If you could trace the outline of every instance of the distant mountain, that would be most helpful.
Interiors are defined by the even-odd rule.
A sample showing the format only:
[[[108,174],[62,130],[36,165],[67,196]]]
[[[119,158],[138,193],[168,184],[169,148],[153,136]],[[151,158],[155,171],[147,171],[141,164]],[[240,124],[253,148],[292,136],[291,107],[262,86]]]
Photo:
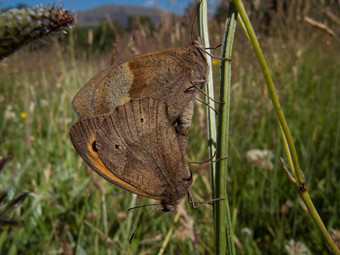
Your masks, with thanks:
[[[160,16],[166,12],[160,9],[142,7],[129,5],[116,5],[112,4],[110,5],[103,5],[99,7],[82,12],[79,12],[77,17],[78,23],[81,26],[98,25],[101,21],[106,19],[106,16],[109,16],[111,20],[115,20],[120,23],[124,27],[128,27],[128,22],[129,16],[149,16],[156,27],[160,21]]]

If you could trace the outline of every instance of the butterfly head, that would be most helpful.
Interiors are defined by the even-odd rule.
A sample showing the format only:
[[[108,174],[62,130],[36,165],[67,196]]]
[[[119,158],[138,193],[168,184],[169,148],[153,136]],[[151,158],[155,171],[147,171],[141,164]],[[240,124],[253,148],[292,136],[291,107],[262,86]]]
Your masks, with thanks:
[[[174,186],[168,189],[164,195],[165,199],[164,198],[161,202],[162,210],[164,212],[169,212],[175,210],[178,203],[181,199],[185,197],[185,196],[189,191],[193,181],[192,174],[191,170],[190,172],[190,176],[184,178],[180,178],[175,184]]]

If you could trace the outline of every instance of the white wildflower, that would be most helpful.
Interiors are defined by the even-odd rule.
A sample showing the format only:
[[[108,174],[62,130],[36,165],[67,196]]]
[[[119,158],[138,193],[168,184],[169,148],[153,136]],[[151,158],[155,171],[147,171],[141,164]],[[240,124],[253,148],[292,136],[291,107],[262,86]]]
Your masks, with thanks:
[[[268,170],[273,168],[273,164],[271,161],[274,157],[273,153],[272,152],[268,150],[263,150],[256,149],[252,150],[249,150],[246,154],[247,161],[254,165],[260,168]]]
[[[45,99],[40,99],[40,104],[42,107],[46,107],[49,106],[49,102]]]
[[[286,250],[289,255],[307,255],[309,253],[308,250],[307,246],[303,243],[299,242],[295,242],[295,241],[291,239],[287,245],[285,247]]]
[[[253,231],[249,228],[246,227],[241,229],[241,234],[245,236],[251,237],[252,239],[253,235]]]
[[[8,105],[5,110],[4,117],[5,120],[14,120],[16,119],[16,115],[14,111],[12,111],[12,107],[13,109],[12,105]]]

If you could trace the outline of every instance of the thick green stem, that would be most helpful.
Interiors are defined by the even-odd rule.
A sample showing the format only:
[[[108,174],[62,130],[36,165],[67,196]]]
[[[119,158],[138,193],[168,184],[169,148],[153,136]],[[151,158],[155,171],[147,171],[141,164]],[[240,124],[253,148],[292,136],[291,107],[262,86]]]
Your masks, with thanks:
[[[216,129],[217,131],[216,124],[216,116],[214,110],[215,106],[214,101],[207,99],[207,103],[211,106],[207,108],[208,131],[209,147],[209,155],[212,159],[216,152],[216,144],[217,136]],[[197,0],[197,4],[200,7],[198,15],[198,19],[200,34],[206,48],[210,48],[209,37],[208,27],[207,8],[207,0]],[[207,61],[209,68],[206,91],[210,98],[214,99],[214,91],[213,82],[211,58],[207,56]],[[216,164],[212,163],[210,166],[212,182],[215,178],[215,170]],[[212,184],[212,188],[214,191],[213,186]],[[210,50],[205,50],[208,52]]]
[[[247,15],[241,0],[234,0],[236,7],[244,23],[246,30],[247,34],[249,35],[250,41],[254,49],[255,53],[257,57],[262,71],[267,85],[270,97],[272,101],[279,121],[285,134],[290,150],[299,184],[300,183],[304,182],[303,174],[302,174],[297,155],[294,143],[288,126],[286,121],[276,93],[274,84],[261,49],[253,28]]]
[[[230,110],[230,99],[231,77],[231,62],[222,59],[220,69],[221,76],[220,81],[220,101],[224,103],[220,105],[219,112],[218,134],[217,145],[217,159],[222,159],[228,155],[229,124]],[[215,254],[225,254],[225,249],[227,248],[227,254],[236,254],[233,236],[232,220],[230,214],[229,201],[226,199],[215,203],[215,213],[214,217],[215,223]],[[227,58],[230,59],[232,55],[232,49],[237,19],[237,13],[234,5],[231,1],[228,12],[222,45],[222,51],[221,58],[223,59]],[[227,196],[227,159],[224,159],[217,162],[215,184],[215,197],[217,198]],[[224,243],[226,243],[228,247],[225,247]]]
[[[300,192],[300,190],[299,189],[299,193],[301,197],[305,203],[306,206],[314,221],[318,228],[321,232],[323,236],[333,253],[334,254],[339,255],[340,253],[340,252],[331,236],[330,236],[321,219],[310,197],[308,192]]]
[[[323,236],[330,248],[334,254],[340,254],[339,250],[336,246],[333,240],[327,231],[311,200],[305,185],[305,179],[300,167],[294,143],[289,129],[282,110],[275,90],[275,87],[258,41],[245,9],[241,0],[233,0],[237,10],[245,26],[246,32],[254,49],[255,53],[257,57],[266,82],[271,100],[272,100],[279,122],[283,131],[283,139],[284,143],[287,143],[289,148],[286,152],[288,156],[293,162],[293,168],[291,168],[292,173],[295,178],[294,183],[301,197],[305,203],[313,219]]]

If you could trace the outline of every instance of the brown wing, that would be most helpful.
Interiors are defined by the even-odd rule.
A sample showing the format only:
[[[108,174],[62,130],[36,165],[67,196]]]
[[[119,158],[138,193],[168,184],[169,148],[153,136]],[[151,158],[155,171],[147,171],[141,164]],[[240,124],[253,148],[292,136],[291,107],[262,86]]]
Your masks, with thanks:
[[[190,179],[191,174],[184,159],[183,153],[180,148],[177,139],[177,134],[168,119],[166,108],[166,104],[162,101],[147,98],[140,100],[133,100],[126,104],[117,108],[112,114],[106,115],[101,126],[96,130],[96,148],[100,158],[106,167],[112,171],[117,177],[125,182],[130,184],[137,189],[148,194],[148,197],[157,197],[161,196],[163,200],[167,192],[176,192],[179,179]]]
[[[102,71],[96,75],[90,80],[82,86],[75,96],[72,101],[72,104],[73,108],[77,115],[79,119],[82,119],[94,116],[95,108],[94,110],[94,105],[93,101],[95,88],[99,85],[111,70],[109,68]]]
[[[185,58],[185,57],[191,49],[183,48],[179,48],[149,55],[141,56],[138,58],[130,59],[129,66],[134,76],[134,80],[133,85],[129,91],[129,96],[132,98],[141,98],[150,97],[166,101],[168,108],[168,115],[171,123],[175,123],[182,115],[188,104],[193,101],[194,98],[197,93],[197,89],[192,89],[192,76],[191,74],[193,66],[190,65],[189,59]]]
[[[203,85],[208,67],[204,57],[197,57],[197,48],[190,47],[186,48],[177,48],[154,51],[143,55],[137,56],[123,63],[105,70],[92,79],[81,88],[73,100],[73,106],[80,119],[110,112],[118,106],[126,103],[131,98],[140,98],[151,97],[157,99],[165,100],[168,106],[168,112],[169,118],[172,123],[176,121],[180,117],[190,101],[192,101],[197,92],[192,86],[192,82]]]
[[[93,118],[89,118],[77,121],[70,129],[70,137],[73,144],[76,150],[86,163],[98,174],[108,181],[131,192],[144,196],[159,200],[163,200],[163,197],[151,196],[149,194],[142,191],[133,186],[119,178],[115,173],[107,168],[99,156],[96,148],[96,144],[95,133],[98,128],[101,124],[104,118],[100,116]]]
[[[184,159],[183,153],[178,144],[176,132],[168,120],[165,103],[160,101],[146,98],[142,100],[133,100],[125,105],[119,107],[112,113],[77,121],[70,129],[70,138],[76,150],[88,165],[101,176],[114,184],[139,195],[159,200],[164,200],[169,192],[175,193],[178,185],[184,179],[190,179],[191,175]]]

